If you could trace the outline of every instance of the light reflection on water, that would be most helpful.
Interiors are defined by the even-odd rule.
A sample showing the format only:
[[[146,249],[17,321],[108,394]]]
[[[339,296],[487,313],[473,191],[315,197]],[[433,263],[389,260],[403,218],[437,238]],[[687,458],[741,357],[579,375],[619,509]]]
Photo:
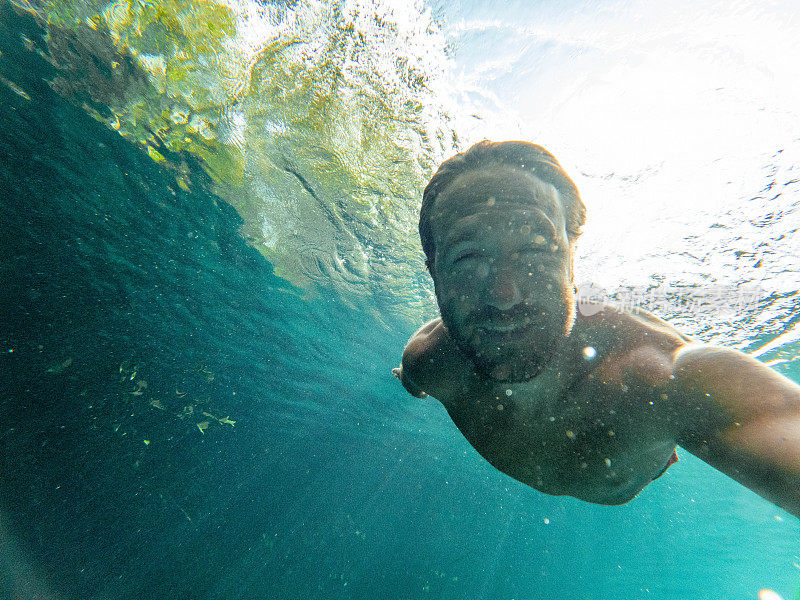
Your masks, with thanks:
[[[550,148],[573,176],[588,207],[588,221],[578,247],[577,280],[610,289],[646,289],[661,285],[697,286],[701,297],[712,287],[760,286],[765,292],[753,310],[727,318],[701,308],[660,312],[687,332],[709,341],[747,346],[752,337],[781,334],[797,307],[798,241],[792,233],[799,223],[797,162],[800,157],[800,128],[797,111],[800,89],[784,58],[800,54],[800,44],[792,26],[799,9],[789,1],[756,6],[746,3],[682,3],[666,5],[645,2],[491,3],[438,3],[444,33],[453,41],[452,87],[462,118],[455,124],[465,144],[485,137],[530,139]]]
[[[691,335],[744,348],[781,334],[797,308],[798,243],[796,237],[800,119],[796,119],[800,87],[792,69],[800,44],[791,26],[798,10],[788,1],[755,6],[748,3],[683,2],[661,5],[650,2],[402,2],[398,0],[289,3],[240,1],[226,4],[169,5],[169,28],[152,19],[150,3],[135,11],[126,4],[63,2],[81,22],[110,27],[117,47],[132,51],[154,89],[147,91],[133,75],[116,81],[142,108],[119,105],[107,94],[116,128],[143,142],[152,130],[162,132],[167,147],[184,146],[208,160],[222,195],[243,215],[246,238],[273,262],[278,273],[301,288],[331,287],[366,312],[411,326],[436,313],[431,286],[424,272],[415,226],[422,187],[442,159],[482,139],[526,138],[550,149],[576,181],[590,212],[576,264],[577,281],[623,291],[667,285],[694,286],[702,297],[713,287],[759,286],[765,293],[753,309],[729,316],[690,302],[692,307],[659,312]],[[209,18],[221,23],[212,36],[200,25]],[[103,86],[79,77],[71,85]]]
[[[216,447],[189,422],[190,442],[145,446],[167,458],[150,464],[167,485],[128,475],[124,489],[136,494],[141,483],[182,496],[193,489],[199,514],[219,521],[197,535],[214,556],[189,576],[214,581],[220,595],[298,595],[323,579],[330,597],[349,597],[345,583],[365,597],[416,597],[432,589],[442,597],[513,596],[530,584],[541,597],[618,597],[620,588],[635,596],[686,597],[686,589],[722,590],[746,598],[746,586],[794,568],[796,523],[776,520],[777,511],[689,456],[628,506],[612,509],[536,494],[500,475],[472,450],[438,405],[408,398],[388,373],[402,344],[357,312],[326,306],[334,301],[413,318],[433,307],[415,245],[414,223],[420,183],[449,146],[461,148],[483,137],[526,137],[552,148],[581,186],[593,219],[581,246],[582,270],[606,287],[647,284],[656,275],[700,285],[714,277],[726,286],[747,279],[759,281],[757,270],[794,272],[787,228],[793,219],[793,167],[792,124],[770,138],[770,116],[791,108],[779,93],[764,117],[745,83],[733,82],[736,94],[702,94],[714,69],[701,60],[695,76],[687,36],[704,36],[707,13],[680,35],[685,22],[627,4],[618,9],[608,3],[451,5],[433,11],[434,30],[405,10],[418,49],[442,35],[450,44],[449,56],[434,42],[424,64],[426,90],[408,112],[370,111],[360,94],[382,83],[392,43],[412,54],[406,34],[392,36],[391,19],[372,27],[367,3],[355,4],[369,44],[337,63],[319,41],[351,39],[335,26],[326,37],[295,40],[296,54],[265,53],[255,96],[230,114],[229,145],[245,152],[238,208],[250,225],[269,224],[276,269],[291,279],[293,253],[304,275],[330,293],[306,299],[249,285],[241,267],[222,271],[241,284],[227,290],[212,277],[216,268],[167,280],[195,282],[203,319],[186,327],[209,339],[196,347],[222,364],[216,384],[249,392],[208,396],[235,408],[236,428],[226,425]],[[157,350],[151,362],[169,372],[172,362],[157,359],[180,351],[169,328],[183,323],[161,318],[133,330]],[[779,328],[793,287],[747,328],[728,325],[734,340]],[[297,25],[311,31],[323,3],[287,3],[270,18],[275,27],[306,9],[309,21]],[[704,102],[720,95],[743,116],[737,129]],[[722,52],[723,80],[749,61],[751,46],[729,56]],[[684,314],[688,331],[714,324],[725,333],[716,312]],[[365,96],[380,103],[415,98],[385,87]],[[331,65],[347,66],[338,92],[325,95]],[[174,528],[152,533],[172,551],[185,541]],[[250,300],[253,313],[272,307],[275,323],[256,319],[234,300]],[[766,238],[757,268],[733,241],[754,248]],[[125,496],[110,484],[90,491],[108,494],[112,507]],[[183,427],[167,421],[145,403],[146,414],[160,427]],[[709,28],[719,44],[748,44]],[[153,265],[163,256],[160,245],[144,244]],[[161,513],[191,523],[159,497]],[[138,530],[131,527],[132,550],[144,552]],[[78,444],[75,457],[97,461],[105,453],[82,453]],[[759,95],[770,82],[753,69]],[[770,183],[786,190],[776,198],[764,192]],[[444,129],[458,134],[455,142],[436,138]],[[170,565],[183,563],[185,557],[163,552]],[[239,534],[238,553],[222,545]],[[279,311],[283,294],[289,306],[312,308]],[[384,15],[394,3],[382,2],[374,9]],[[189,299],[182,295],[173,302],[182,311]],[[235,175],[223,173],[220,185],[231,184]],[[362,268],[381,258],[385,268]],[[492,24],[475,24],[488,11]],[[139,286],[156,298],[156,286]],[[78,407],[92,401],[76,394]],[[702,114],[680,126],[697,108]],[[210,571],[229,566],[223,577]],[[386,115],[405,116],[398,125]]]

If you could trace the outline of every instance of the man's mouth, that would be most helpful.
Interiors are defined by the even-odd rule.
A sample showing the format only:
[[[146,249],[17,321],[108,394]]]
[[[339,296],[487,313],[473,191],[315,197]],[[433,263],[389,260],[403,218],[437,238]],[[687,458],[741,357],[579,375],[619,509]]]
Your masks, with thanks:
[[[492,317],[481,319],[477,321],[477,328],[490,332],[505,333],[522,330],[527,328],[533,323],[533,318],[528,315],[498,315]]]
[[[526,319],[526,320],[516,323],[509,323],[505,324],[497,323],[488,323],[482,324],[480,328],[491,331],[500,332],[510,332],[526,327],[530,324],[530,320]]]

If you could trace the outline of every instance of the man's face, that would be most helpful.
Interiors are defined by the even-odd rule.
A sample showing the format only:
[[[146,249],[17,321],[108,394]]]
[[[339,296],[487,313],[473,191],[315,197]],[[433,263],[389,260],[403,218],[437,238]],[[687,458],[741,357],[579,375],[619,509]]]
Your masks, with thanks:
[[[497,380],[523,381],[536,375],[571,329],[575,316],[575,302],[571,273],[571,254],[562,208],[554,188],[529,174],[504,166],[493,166],[467,172],[457,177],[437,198],[431,218],[435,254],[431,271],[443,321],[459,345],[485,374]]]

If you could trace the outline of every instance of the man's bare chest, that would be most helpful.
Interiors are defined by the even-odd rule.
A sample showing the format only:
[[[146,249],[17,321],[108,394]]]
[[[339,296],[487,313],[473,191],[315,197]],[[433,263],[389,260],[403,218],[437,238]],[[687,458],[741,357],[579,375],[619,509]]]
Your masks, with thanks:
[[[610,388],[605,384],[591,380],[564,382],[557,376],[537,382],[513,385],[493,384],[473,389],[456,404],[459,408],[449,411],[455,423],[480,454],[501,471],[543,492],[557,495],[566,494],[598,501],[597,497],[613,497],[624,490],[636,488],[637,492],[661,470],[671,454],[672,447],[653,430],[637,407],[647,404],[646,398],[630,399],[629,394],[647,394],[646,390],[629,390]]]

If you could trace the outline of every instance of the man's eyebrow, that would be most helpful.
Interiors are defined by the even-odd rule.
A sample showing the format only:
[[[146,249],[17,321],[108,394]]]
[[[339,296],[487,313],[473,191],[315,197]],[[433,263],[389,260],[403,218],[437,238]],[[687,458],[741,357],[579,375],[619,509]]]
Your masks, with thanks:
[[[479,219],[471,219],[470,223],[463,225],[456,225],[445,237],[445,245],[451,247],[466,241],[473,241],[472,238],[481,235],[496,235],[498,231],[489,231],[486,224]],[[532,225],[530,233],[546,233],[546,237],[557,237],[557,230],[555,225],[552,221],[544,212],[537,208],[528,208],[519,226]],[[469,215],[473,218],[477,215]]]
[[[485,226],[483,227],[478,223],[470,225],[457,227],[449,233],[445,238],[445,245],[451,247],[466,241],[468,241],[477,233],[486,232]]]

